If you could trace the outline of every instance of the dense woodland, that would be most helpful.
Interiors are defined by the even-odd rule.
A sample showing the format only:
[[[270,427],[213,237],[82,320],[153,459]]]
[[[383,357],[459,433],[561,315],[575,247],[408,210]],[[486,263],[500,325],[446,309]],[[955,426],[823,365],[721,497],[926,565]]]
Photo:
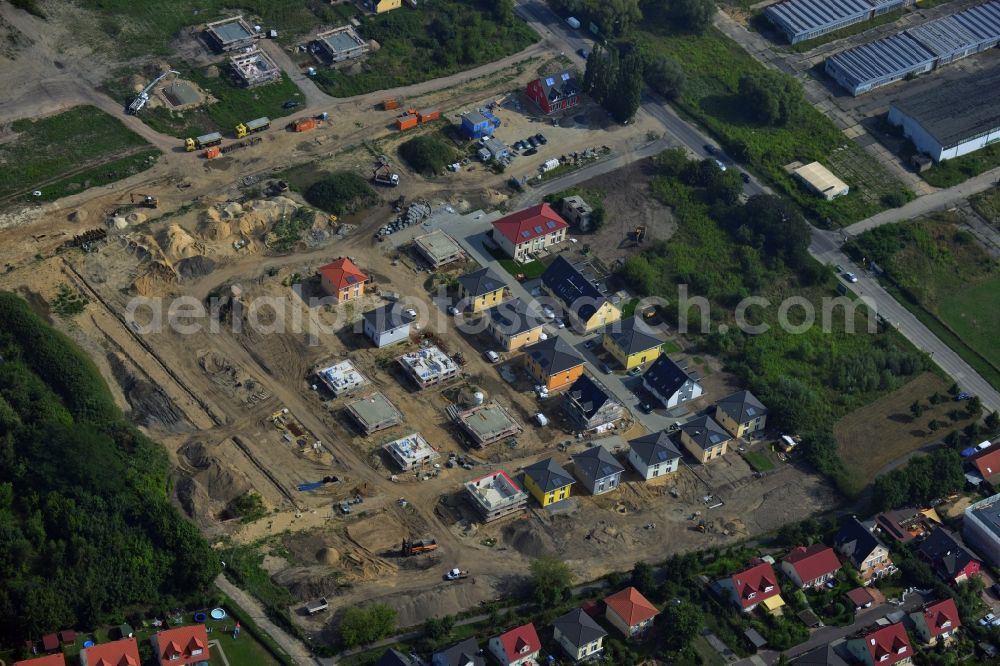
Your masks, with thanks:
[[[67,338],[34,314],[25,301],[11,294],[0,294],[0,565],[0,641],[11,644],[67,627],[86,629],[104,622],[122,622],[126,611],[167,609],[202,597],[218,570],[218,561],[194,526],[184,520],[168,501],[169,466],[165,451],[124,420],[94,364]]]

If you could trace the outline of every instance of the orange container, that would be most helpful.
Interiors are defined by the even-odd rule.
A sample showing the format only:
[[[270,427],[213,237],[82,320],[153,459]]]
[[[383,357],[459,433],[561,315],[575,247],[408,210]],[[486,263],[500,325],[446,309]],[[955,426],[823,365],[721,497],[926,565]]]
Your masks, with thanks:
[[[221,153],[220,146],[213,146],[205,151],[204,155],[206,159],[213,159],[219,157]]]
[[[308,119],[300,120],[295,122],[293,128],[295,132],[302,132],[314,129],[316,128],[317,124],[315,119]]]
[[[398,100],[394,98],[385,99],[382,103],[383,110],[391,110],[399,108],[400,104]]]
[[[426,110],[419,113],[418,116],[421,123],[425,123],[440,118],[441,112],[438,110]]]
[[[417,116],[408,114],[401,116],[397,119],[397,126],[399,130],[405,130],[416,126],[418,122]]]

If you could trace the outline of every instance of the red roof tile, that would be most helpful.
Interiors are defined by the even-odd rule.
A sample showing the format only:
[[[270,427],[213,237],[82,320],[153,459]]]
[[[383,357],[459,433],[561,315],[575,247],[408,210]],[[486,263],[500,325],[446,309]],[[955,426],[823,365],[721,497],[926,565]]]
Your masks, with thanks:
[[[780,588],[777,583],[775,574],[770,564],[766,562],[761,562],[745,570],[732,575],[730,580],[735,590],[742,608],[746,609],[762,602],[767,599],[780,594]]]
[[[155,636],[157,656],[161,664],[170,664],[179,665],[210,660],[207,633],[204,624],[188,625],[158,632]],[[197,650],[201,650],[200,654],[193,654]],[[178,657],[172,659],[174,655]]]
[[[974,463],[976,467],[983,479],[987,480],[996,475],[1000,474],[1000,447],[989,450],[974,459]]]
[[[493,222],[494,229],[503,235],[515,246],[529,241],[537,237],[556,232],[569,226],[564,219],[555,212],[547,202],[539,205],[510,214]]]
[[[943,633],[951,631],[961,626],[961,622],[959,616],[956,605],[953,599],[948,598],[929,604],[923,608],[923,612],[924,620],[932,636],[938,636]]]
[[[814,544],[808,547],[796,547],[782,561],[788,563],[796,572],[803,583],[809,582],[839,570],[841,566],[840,562],[833,549],[822,544]]]
[[[873,603],[874,599],[870,592],[863,587],[859,587],[849,591],[846,595],[851,602],[855,604],[856,607],[862,607],[869,603]]]
[[[341,258],[319,268],[317,272],[331,282],[336,289],[343,289],[358,283],[365,282],[368,278],[349,258]]]
[[[86,655],[88,666],[140,666],[140,660],[137,642],[133,637],[94,646],[81,651],[81,656]]]
[[[60,644],[56,633],[52,633],[42,636],[42,644],[43,650],[47,652],[57,650]]]
[[[528,655],[539,651],[541,646],[539,638],[535,629],[532,623],[528,623],[499,635],[500,642],[509,661],[514,661]]]
[[[632,627],[656,616],[660,612],[635,587],[628,587],[608,597],[604,600],[607,607],[617,614],[628,626]]]
[[[63,653],[59,653],[35,658],[14,662],[13,666],[66,666],[66,662]]]
[[[905,659],[912,657],[912,649],[904,627],[900,622],[876,630],[864,635],[863,639],[874,664],[881,666],[889,666]],[[882,657],[886,657],[883,662]]]

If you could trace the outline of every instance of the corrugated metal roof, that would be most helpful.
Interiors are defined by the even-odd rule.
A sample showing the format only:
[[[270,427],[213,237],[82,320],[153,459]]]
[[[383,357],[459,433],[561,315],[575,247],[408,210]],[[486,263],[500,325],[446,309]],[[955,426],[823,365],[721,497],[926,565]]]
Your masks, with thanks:
[[[980,39],[983,43],[996,42],[1000,37],[1000,0],[993,0],[982,5],[977,6],[956,14],[951,17],[965,29]]]
[[[767,8],[766,12],[772,20],[777,20],[794,33],[808,32],[855,17],[864,16],[872,11],[873,3],[868,0],[785,0],[785,1]]]
[[[923,91],[896,100],[891,104],[921,126],[945,148],[950,147],[970,138],[1000,127],[1000,65],[996,65],[987,71],[971,73],[949,82],[943,83],[932,90]],[[961,100],[960,106],[956,104],[956,100]]]
[[[946,17],[908,30],[907,33],[936,55],[945,56],[955,52],[967,49],[979,40],[952,17]]]
[[[873,81],[907,72],[934,61],[937,57],[905,32],[846,50],[835,55],[828,59],[850,80],[854,87],[868,81]]]

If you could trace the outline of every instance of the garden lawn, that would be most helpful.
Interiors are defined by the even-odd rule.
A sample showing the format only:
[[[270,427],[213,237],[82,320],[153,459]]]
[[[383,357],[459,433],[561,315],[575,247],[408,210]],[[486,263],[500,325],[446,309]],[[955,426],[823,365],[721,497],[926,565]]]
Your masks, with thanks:
[[[994,365],[1000,367],[1000,346],[997,342],[997,331],[1000,331],[1000,274],[994,277],[975,285],[956,290],[949,298],[942,301],[938,307],[939,316],[960,336],[962,340],[983,355]]]
[[[1000,165],[1000,143],[996,143],[969,154],[937,163],[921,175],[926,182],[936,187],[945,188],[953,186]]]
[[[763,175],[801,205],[815,222],[838,227],[868,217],[888,207],[885,198],[894,197],[901,203],[913,197],[899,181],[856,143],[843,135],[828,118],[806,102],[798,119],[784,127],[761,126],[746,119],[737,93],[740,77],[764,68],[734,42],[713,28],[702,34],[675,34],[653,24],[638,32],[638,38],[651,53],[668,56],[680,62],[687,73],[687,85],[681,99],[675,104],[684,112],[698,121],[720,140],[729,155]],[[814,160],[822,162],[850,186],[852,192],[829,203],[809,193],[782,168],[795,160],[806,164]]]
[[[0,200],[23,194],[34,200],[49,200],[121,179],[151,167],[160,153],[117,119],[91,106],[78,106],[59,114],[35,120],[22,119],[14,122],[12,128],[18,134],[12,140],[0,143]],[[32,190],[42,191],[42,197],[31,197]]]

